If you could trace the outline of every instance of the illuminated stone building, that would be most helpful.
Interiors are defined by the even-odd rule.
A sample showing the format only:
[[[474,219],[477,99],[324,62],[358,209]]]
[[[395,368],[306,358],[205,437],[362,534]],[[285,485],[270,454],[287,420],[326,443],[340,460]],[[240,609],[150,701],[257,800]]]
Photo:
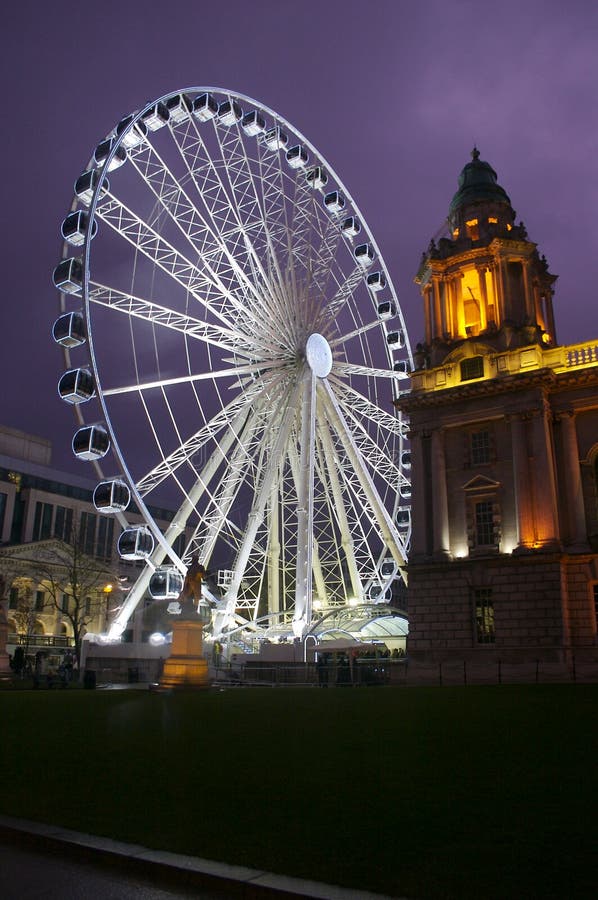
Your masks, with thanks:
[[[516,224],[514,210],[492,167],[474,149],[471,160],[461,171],[458,190],[450,204],[447,236],[428,246],[416,278],[423,295],[426,339],[417,345],[410,392],[395,401],[410,417],[412,454],[412,540],[409,561],[409,656],[414,661],[438,662],[444,659],[525,661],[541,659],[566,663],[575,649],[595,647],[598,568],[598,340],[562,347],[557,344],[553,307],[554,277],[521,223]]]
[[[58,608],[40,574],[61,556],[61,542],[67,542],[75,529],[83,546],[89,583],[97,581],[98,587],[89,593],[89,613],[85,615],[88,632],[104,632],[111,612],[123,601],[126,592],[136,579],[142,562],[121,559],[116,546],[122,528],[114,516],[100,514],[93,504],[93,490],[98,482],[88,477],[90,469],[78,476],[58,471],[51,464],[51,443],[43,438],[0,425],[0,605],[0,673],[5,659],[2,637],[7,630],[7,649],[11,654],[19,644],[27,647],[28,655],[43,649],[57,653],[73,646],[72,624],[62,608]],[[142,618],[143,604],[124,635],[124,642],[141,642],[147,639]],[[158,522],[165,529],[173,516],[171,511],[152,508]],[[141,516],[130,508],[127,519],[133,524],[142,522]],[[61,603],[70,603],[67,584]]]

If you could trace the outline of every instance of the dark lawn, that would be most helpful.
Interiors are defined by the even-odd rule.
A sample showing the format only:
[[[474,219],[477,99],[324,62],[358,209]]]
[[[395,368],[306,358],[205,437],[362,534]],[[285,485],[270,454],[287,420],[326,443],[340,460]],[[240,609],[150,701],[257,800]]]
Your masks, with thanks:
[[[0,692],[2,790],[0,808],[3,812],[150,846],[413,898],[588,898],[596,895],[598,685],[537,685],[452,688],[264,689],[167,694],[133,691]]]

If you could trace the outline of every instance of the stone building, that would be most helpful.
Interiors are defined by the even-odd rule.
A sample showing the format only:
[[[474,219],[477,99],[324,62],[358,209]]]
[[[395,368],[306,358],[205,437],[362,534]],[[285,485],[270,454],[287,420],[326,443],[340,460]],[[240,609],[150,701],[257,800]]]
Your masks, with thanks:
[[[28,655],[32,656],[38,649],[58,654],[74,646],[73,624],[67,613],[68,605],[73,603],[67,582],[57,604],[52,594],[52,575],[55,580],[54,593],[59,582],[65,581],[64,562],[68,560],[68,543],[73,529],[77,530],[83,553],[82,567],[89,590],[81,612],[87,632],[104,633],[111,614],[123,601],[126,592],[135,581],[143,562],[121,560],[116,546],[122,528],[113,515],[99,514],[93,503],[93,491],[97,482],[86,476],[61,472],[52,467],[51,443],[43,438],[0,425],[0,671],[6,667],[6,652],[2,646],[5,632],[8,653],[13,653],[17,645],[26,646]],[[142,606],[122,638],[127,642],[140,642],[148,636],[143,632]],[[173,515],[171,511],[153,509],[159,525],[165,529]],[[142,522],[142,517],[130,508],[126,515],[131,524]]]
[[[492,167],[475,150],[459,176],[459,187],[449,207],[447,236],[427,247],[417,277],[424,303],[425,338],[416,348],[410,391],[395,401],[410,418],[412,463],[412,539],[409,560],[409,656],[414,661],[437,662],[443,659],[570,662],[573,654],[596,648],[598,587],[598,339],[571,346],[558,346],[553,309],[554,277],[521,223],[516,224],[514,210]]]

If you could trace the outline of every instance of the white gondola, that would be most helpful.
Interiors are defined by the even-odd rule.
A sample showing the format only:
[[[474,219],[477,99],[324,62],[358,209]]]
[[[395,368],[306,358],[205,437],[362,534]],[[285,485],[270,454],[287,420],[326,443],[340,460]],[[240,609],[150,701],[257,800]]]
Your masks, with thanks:
[[[75,405],[89,401],[95,394],[95,388],[93,376],[87,369],[78,368],[66,371],[60,379],[58,385],[58,392],[62,400],[68,403]]]
[[[78,210],[69,214],[64,220],[61,227],[61,232],[62,236],[67,242],[73,246],[81,246],[84,244],[88,225],[88,214],[82,210]],[[97,222],[94,220],[92,227],[91,235],[92,239],[97,234]]]
[[[116,128],[116,137],[122,136],[122,145],[128,150],[133,149],[141,144],[147,135],[148,128],[143,120],[139,120],[133,126],[132,123],[135,117],[133,113],[121,119]]]
[[[317,166],[306,171],[306,179],[308,183],[312,188],[320,190],[324,188],[328,181],[328,176],[325,169],[321,166]]]
[[[400,497],[407,500],[411,498],[411,484],[408,482],[404,482],[399,484],[399,491]]]
[[[85,460],[96,460],[104,457],[108,452],[110,448],[110,440],[106,429],[100,425],[93,425],[80,428],[75,434],[72,440],[72,448],[75,456],[80,459]]]
[[[123,530],[119,537],[117,545],[118,553],[122,559],[131,560],[141,560],[146,559],[152,554],[154,547],[154,539],[152,534],[146,526],[135,526]]]
[[[288,150],[286,154],[286,159],[289,166],[296,169],[302,168],[307,164],[309,157],[305,148],[301,145],[295,145]]]
[[[173,95],[166,100],[166,104],[170,117],[170,122],[176,125],[180,124],[186,120],[193,108],[193,103],[187,94],[182,93]]]
[[[265,131],[266,123],[264,115],[258,110],[252,110],[243,116],[241,123],[244,132],[249,136],[257,136]]]
[[[401,466],[406,469],[411,469],[411,451],[407,450],[401,453]]]
[[[123,481],[119,479],[114,479],[105,481],[99,483],[94,490],[93,497],[94,506],[99,513],[107,514],[121,512],[128,508],[130,501],[130,491],[128,485]]]
[[[375,256],[374,251],[370,244],[365,243],[360,245],[355,248],[354,253],[356,259],[362,267],[367,268],[373,263]]]
[[[397,565],[393,558],[390,557],[383,560],[380,567],[380,574],[385,578],[391,577],[397,570]]]
[[[55,322],[52,329],[52,335],[55,342],[61,346],[69,349],[83,344],[86,340],[85,320],[82,314],[78,312],[72,312],[61,315]]]
[[[367,287],[373,292],[378,292],[383,290],[386,286],[387,282],[385,272],[378,271],[370,274],[367,278]]]
[[[396,330],[388,333],[386,338],[388,346],[395,350],[404,348],[405,344],[405,335],[403,330]]]
[[[169,120],[170,116],[169,110],[164,103],[158,102],[144,113],[143,112],[142,119],[149,132],[154,132],[159,130],[166,125]]]
[[[203,93],[198,95],[193,102],[193,115],[202,122],[207,122],[214,118],[218,111],[218,103],[210,93]]]
[[[242,119],[243,113],[240,105],[235,101],[228,100],[221,103],[218,108],[218,118],[221,123],[226,126],[229,127]]]
[[[401,360],[394,363],[393,367],[393,371],[397,377],[401,379],[409,377],[411,371],[409,362],[406,360]]]
[[[183,587],[183,578],[180,572],[175,568],[171,566],[163,566],[156,569],[152,575],[149,582],[148,591],[151,597],[155,600],[175,600],[179,597]]]
[[[63,293],[75,294],[80,294],[82,290],[83,276],[83,271],[81,258],[77,257],[72,257],[64,260],[54,269],[53,278],[54,285]]]
[[[396,523],[399,529],[408,529],[410,525],[411,519],[411,512],[409,507],[399,507],[396,517]]]
[[[394,302],[387,300],[386,301],[380,302],[377,307],[377,313],[378,317],[382,320],[387,320],[393,318],[396,314],[396,308]]]
[[[285,148],[288,142],[288,137],[285,131],[281,127],[277,125],[265,132],[264,137],[264,142],[268,149],[273,151]]]
[[[74,187],[75,194],[82,203],[87,206],[91,203],[95,189],[100,179],[101,175],[95,168],[84,172],[77,180]],[[101,191],[101,195],[105,194],[109,189],[109,183],[108,179],[104,179]]]
[[[341,230],[346,237],[353,238],[361,231],[361,225],[359,219],[353,215],[344,220],[341,226]]]
[[[324,197],[324,205],[330,212],[339,213],[345,208],[345,198],[341,191],[328,192]]]
[[[115,144],[115,138],[109,138],[99,143],[94,152],[94,159],[97,166],[103,168]],[[127,153],[125,148],[120,144],[116,149],[114,155],[107,167],[107,171],[111,172],[123,165],[127,158]]]

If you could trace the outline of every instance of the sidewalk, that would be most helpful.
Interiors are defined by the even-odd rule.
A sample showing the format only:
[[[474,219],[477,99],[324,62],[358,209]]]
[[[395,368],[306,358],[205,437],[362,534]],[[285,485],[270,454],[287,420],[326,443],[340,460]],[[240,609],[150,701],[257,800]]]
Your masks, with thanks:
[[[47,825],[0,814],[0,841],[18,841],[41,848],[54,849],[61,853],[82,855],[96,862],[124,862],[131,871],[183,883],[187,886],[221,893],[223,897],[250,900],[295,900],[299,898],[316,898],[320,900],[406,900],[406,898],[397,898],[310,881],[170,852],[154,850],[141,846],[81,833],[57,826]]]

